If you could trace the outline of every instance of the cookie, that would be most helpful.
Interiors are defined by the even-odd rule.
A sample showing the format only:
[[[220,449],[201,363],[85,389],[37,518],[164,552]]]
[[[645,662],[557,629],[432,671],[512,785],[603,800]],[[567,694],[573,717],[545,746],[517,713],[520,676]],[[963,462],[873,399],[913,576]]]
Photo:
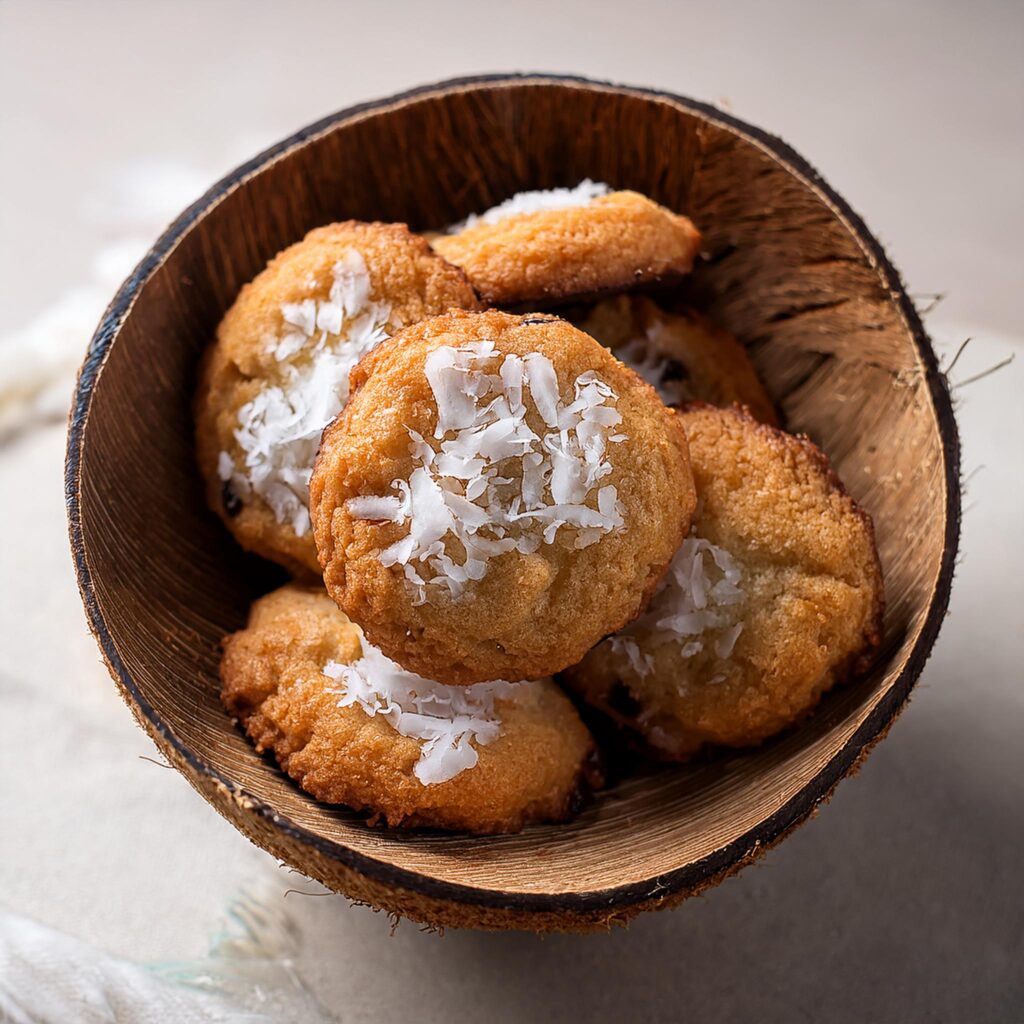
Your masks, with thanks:
[[[809,441],[760,424],[742,410],[698,406],[680,413],[688,436],[699,505],[692,529],[645,614],[615,636],[601,643],[563,677],[568,686],[663,758],[685,761],[707,745],[743,747],[757,744],[803,718],[831,686],[865,669],[879,645],[884,598],[881,573],[870,519],[847,494],[822,453]]]
[[[527,823],[567,820],[601,781],[593,742],[569,700],[550,679],[524,683],[495,682],[471,688],[449,688],[406,673],[372,648],[321,588],[290,584],[254,602],[247,627],[225,639],[221,669],[223,702],[261,752],[272,751],[284,771],[312,796],[325,802],[345,804],[391,826],[441,828],[481,834],[519,831]]]
[[[243,547],[280,563],[296,574],[320,574],[308,513],[308,482],[322,429],[345,406],[349,372],[361,356],[404,325],[453,307],[478,308],[477,298],[462,272],[434,253],[424,240],[400,225],[352,222],[321,227],[278,255],[241,293],[218,327],[217,337],[203,359],[195,405],[198,459],[206,484],[208,501]]]
[[[742,344],[699,313],[689,310],[666,312],[648,297],[641,295],[619,295],[596,303],[579,323],[580,328],[607,347],[655,388],[665,403],[677,408],[696,399],[717,406],[744,405],[758,421],[778,426],[777,413]]]
[[[700,247],[701,236],[692,222],[634,191],[610,191],[607,186],[585,181],[575,188],[521,193],[502,204],[449,229],[451,233],[431,237],[434,250],[465,271],[485,303],[501,306],[546,306],[576,297],[626,289],[638,285],[675,279],[689,272]]]
[[[695,501],[684,433],[678,416],[663,405],[654,390],[591,338],[556,316],[455,312],[411,326],[370,354],[352,371],[350,403],[325,433],[311,483],[311,511],[327,590],[377,647],[408,670],[446,683],[469,684],[496,678],[535,679],[577,662],[600,639],[640,613],[686,534]]]

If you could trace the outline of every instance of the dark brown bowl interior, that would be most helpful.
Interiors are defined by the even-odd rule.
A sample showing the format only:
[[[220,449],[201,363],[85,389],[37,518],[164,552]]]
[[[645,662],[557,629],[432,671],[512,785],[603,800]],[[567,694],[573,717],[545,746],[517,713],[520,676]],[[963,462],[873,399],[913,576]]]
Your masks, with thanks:
[[[446,83],[336,114],[264,153],[215,186],[172,225],[117,295],[96,333],[79,381],[69,440],[67,490],[73,549],[89,619],[122,695],[164,753],[215,806],[258,844],[336,889],[425,921],[498,927],[591,928],[698,890],[744,863],[802,821],[897,715],[931,648],[948,599],[958,529],[957,442],[949,397],[925,334],[897,275],[864,225],[809,166],[779,141],[699,103],[659,93],[547,76],[507,76]],[[369,829],[354,814],[315,803],[257,754],[226,716],[218,700],[218,642],[244,622],[249,602],[276,578],[266,567],[243,555],[205,506],[194,462],[190,408],[198,356],[239,289],[272,255],[316,225],[347,218],[394,220],[423,229],[450,222],[519,190],[572,184],[587,176],[639,191],[691,216],[706,234],[706,258],[691,280],[691,293],[710,315],[744,341],[792,429],[806,432],[826,450],[849,489],[873,515],[887,584],[888,608],[883,656],[869,677],[833,693],[802,727],[756,751],[644,774],[619,784],[569,826],[531,828],[516,836],[483,839]]]

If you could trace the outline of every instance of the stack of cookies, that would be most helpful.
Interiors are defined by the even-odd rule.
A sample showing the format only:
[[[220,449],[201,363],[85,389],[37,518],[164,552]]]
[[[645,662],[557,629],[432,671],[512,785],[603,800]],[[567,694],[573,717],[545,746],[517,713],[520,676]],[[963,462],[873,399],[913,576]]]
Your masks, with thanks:
[[[780,431],[776,412],[740,342],[681,304],[672,288],[691,271],[701,240],[691,221],[637,194],[584,180],[577,187],[522,194],[427,238],[396,224],[348,222],[319,228],[280,254],[238,295],[204,358],[196,404],[198,457],[211,505],[242,546],[287,568],[294,580],[254,603],[247,627],[224,640],[222,700],[260,752],[272,751],[284,771],[315,798],[366,812],[371,822],[482,833],[515,831],[532,822],[568,820],[603,783],[601,751],[584,721],[601,723],[600,735],[663,760],[682,761],[710,749],[756,745],[807,715],[827,689],[863,670],[879,643],[884,592],[870,524],[810,440]]]

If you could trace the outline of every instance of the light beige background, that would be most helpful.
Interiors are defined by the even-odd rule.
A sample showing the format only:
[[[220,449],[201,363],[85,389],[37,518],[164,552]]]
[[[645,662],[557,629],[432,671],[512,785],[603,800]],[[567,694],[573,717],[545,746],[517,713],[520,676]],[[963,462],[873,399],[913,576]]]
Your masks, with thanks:
[[[0,445],[0,705],[0,904],[139,962],[201,955],[231,896],[246,887],[288,915],[296,933],[298,969],[324,1006],[344,1021],[395,1020],[1020,1020],[1024,1014],[1024,692],[1020,653],[1023,543],[1021,368],[1018,364],[957,391],[969,481],[963,555],[949,619],[909,709],[857,778],[847,781],[817,819],[751,869],[675,912],[645,917],[626,932],[588,938],[450,934],[442,940],[405,925],[390,939],[386,920],[334,897],[281,896],[296,881],[222,822],[177,775],[137,759],[154,751],[117,699],[84,628],[63,535],[61,426],[40,426]],[[545,3],[83,2],[1,0],[0,13],[0,299],[5,333],[32,323],[60,293],[96,278],[95,254],[109,240],[95,210],[118,200],[126,166],[181,164],[176,183],[196,181],[184,204],[240,159],[332,110],[442,77],[492,70],[561,70],[660,87],[715,102],[788,140],[865,216],[916,293],[949,293],[928,321],[946,358],[965,335],[976,337],[952,373],[960,382],[1020,349],[1024,335],[1020,241],[1024,227],[1024,4],[1008,3]]]

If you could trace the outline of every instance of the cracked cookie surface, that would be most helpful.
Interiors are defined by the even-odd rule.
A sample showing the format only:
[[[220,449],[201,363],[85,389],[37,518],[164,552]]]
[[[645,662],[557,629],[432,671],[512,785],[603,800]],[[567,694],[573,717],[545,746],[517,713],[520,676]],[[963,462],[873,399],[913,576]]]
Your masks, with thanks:
[[[680,413],[688,437],[699,505],[692,530],[645,614],[617,635],[602,642],[562,678],[572,689],[665,759],[686,760],[707,745],[742,747],[756,744],[803,718],[831,686],[864,669],[879,645],[884,598],[881,574],[870,519],[846,493],[821,451],[809,441],[758,423],[741,410],[694,406]]]
[[[633,191],[612,191],[579,205],[514,213],[489,223],[486,214],[456,233],[431,236],[431,243],[436,251],[463,270],[486,303],[502,306],[541,305],[675,279],[689,272],[700,248],[701,235],[690,220]]]
[[[363,359],[352,375],[353,394],[344,413],[325,431],[311,486],[311,509],[327,590],[374,644],[407,669],[449,683],[542,677],[578,661],[593,644],[640,613],[686,533],[695,501],[684,433],[678,417],[659,400],[654,390],[591,338],[554,316],[490,313],[450,313],[410,327]]]
[[[210,505],[243,547],[282,564],[296,575],[314,576],[320,573],[308,512],[308,481],[323,428],[346,403],[349,372],[362,355],[405,325],[454,307],[476,309],[479,303],[464,274],[432,251],[425,241],[402,225],[350,221],[317,228],[278,255],[241,292],[220,323],[215,340],[203,358],[195,403],[197,451]]]
[[[291,583],[254,602],[246,628],[226,638],[221,666],[222,700],[260,752],[272,751],[284,771],[317,800],[344,804],[391,826],[441,828],[480,834],[514,832],[531,822],[567,820],[601,781],[593,740],[568,699],[550,679],[504,686],[489,700],[481,698],[452,707],[460,698],[426,681],[410,681],[373,657],[359,631],[320,588]],[[410,713],[413,689],[420,691],[412,722],[403,720],[398,704]],[[447,767],[430,738],[436,736],[449,746]]]

